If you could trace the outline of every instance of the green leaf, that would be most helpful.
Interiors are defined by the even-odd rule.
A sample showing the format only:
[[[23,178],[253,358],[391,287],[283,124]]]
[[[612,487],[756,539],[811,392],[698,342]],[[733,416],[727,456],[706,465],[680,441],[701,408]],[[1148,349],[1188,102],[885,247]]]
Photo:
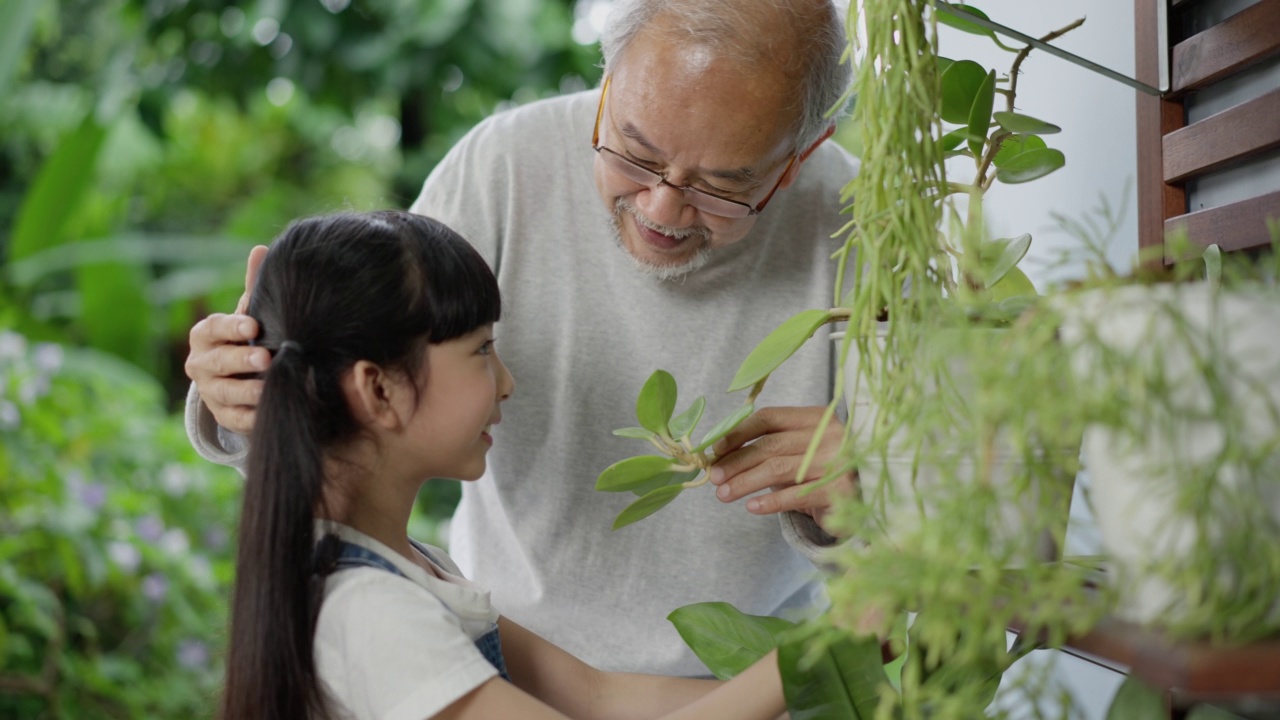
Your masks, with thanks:
[[[706,403],[705,398],[700,395],[687,410],[670,421],[669,425],[672,438],[678,440],[686,437],[695,429],[705,410]]]
[[[939,141],[945,153],[953,150],[966,140],[971,141],[976,140],[980,142],[984,141],[985,137],[975,137],[971,135],[967,127],[962,127],[951,131],[943,135]]]
[[[784,639],[778,649],[778,663],[783,682],[784,695],[791,720],[870,720],[875,717],[882,687],[890,683],[884,668],[879,641],[873,638],[853,638],[844,634],[826,641],[819,654],[812,653],[813,643],[806,635],[798,634]]]
[[[754,404],[749,403],[741,406],[732,414],[721,421],[706,434],[695,448],[694,452],[701,452],[726,435],[754,412]]]
[[[671,472],[663,473],[631,489],[633,495],[643,496],[659,488],[667,486],[690,481],[697,477],[702,472],[701,468],[684,472]]]
[[[779,635],[794,627],[794,623],[776,617],[748,615],[725,602],[704,602],[678,608],[667,616],[688,646],[718,679],[727,680],[735,676],[765,655],[777,645]]]
[[[999,169],[1011,160],[1025,152],[1032,150],[1046,148],[1047,146],[1044,140],[1037,136],[1031,135],[1015,135],[1005,137],[1002,141],[1000,149],[993,159],[993,164]]]
[[[996,81],[995,70],[990,70],[985,78],[973,100],[973,104],[970,109],[967,124],[970,136],[969,145],[971,151],[975,157],[981,157],[985,145],[987,141],[987,133],[990,127],[992,111],[994,104]]]
[[[1010,160],[997,171],[997,179],[1007,184],[1017,184],[1031,181],[1049,174],[1065,165],[1065,156],[1061,151],[1050,148],[1025,151]]]
[[[629,427],[612,430],[612,434],[619,437],[647,440],[656,437],[656,434],[647,429],[638,427]]]
[[[993,119],[1002,127],[1010,132],[1029,135],[1055,134],[1061,131],[1060,127],[1027,115],[1011,112],[999,111],[992,114]]]
[[[1030,234],[1024,234],[1016,238],[1010,239],[1001,239],[985,242],[980,245],[980,259],[983,270],[984,282],[984,288],[989,289],[1003,278],[1007,272],[1016,266],[1027,253],[1032,239]]]
[[[677,497],[685,489],[680,485],[671,485],[656,489],[632,503],[618,515],[613,524],[612,529],[617,530],[645,518],[663,508]]]
[[[1000,303],[1023,297],[1036,297],[1038,293],[1027,275],[1020,268],[1012,267],[1002,276],[1000,280],[989,286],[991,302]]]
[[[758,344],[741,364],[727,391],[734,392],[751,386],[766,377],[801,347],[814,333],[820,327],[832,318],[827,310],[805,310],[786,320]]]
[[[663,473],[669,472],[673,463],[672,458],[650,455],[645,455],[624,459],[608,467],[598,476],[595,486],[596,490],[606,492],[627,491]]]
[[[1221,287],[1222,263],[1222,256],[1220,247],[1215,243],[1208,246],[1205,250],[1203,256],[1205,264],[1205,274],[1206,280],[1211,287],[1215,289]]]
[[[642,388],[636,402],[636,415],[641,426],[659,435],[668,435],[668,425],[675,407],[677,396],[677,385],[672,375],[664,370],[656,370],[649,378]]]
[[[67,221],[75,214],[94,178],[96,165],[107,131],[90,116],[76,128],[63,137],[56,150],[40,168],[18,210],[13,232],[8,245],[8,260],[12,262],[25,258],[39,251],[63,243]]]
[[[35,20],[38,9],[43,0],[5,0],[0,6],[0,97],[9,97],[8,86],[14,74],[20,58],[26,49],[29,36]]]
[[[960,125],[968,125],[971,110],[978,93],[985,82],[988,72],[982,65],[970,60],[961,60],[953,63],[943,72],[940,80],[942,97],[941,118],[947,122]]]
[[[960,12],[954,14],[945,10],[938,12],[937,18],[939,23],[970,34],[994,37],[993,31],[963,18],[964,13],[985,19],[990,19],[985,13],[974,7],[959,3],[953,3],[949,6]]]
[[[1166,710],[1163,693],[1148,686],[1132,676],[1128,676],[1122,683],[1107,711],[1106,720],[1165,720],[1170,716]]]

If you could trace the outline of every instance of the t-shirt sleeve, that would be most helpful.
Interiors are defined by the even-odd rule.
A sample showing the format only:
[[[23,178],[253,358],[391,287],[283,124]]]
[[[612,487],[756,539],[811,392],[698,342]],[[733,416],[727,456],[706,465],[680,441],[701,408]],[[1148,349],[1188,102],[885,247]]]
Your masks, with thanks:
[[[432,717],[497,674],[496,669],[485,659],[453,613],[427,591],[409,581],[378,570],[348,570],[366,576],[327,595],[317,622],[315,656],[318,675],[330,695],[355,717],[382,720],[421,720]]]
[[[243,474],[248,447],[247,439],[221,427],[202,400],[193,382],[189,389],[185,410],[185,425],[189,440],[200,455],[211,462],[234,467]]]

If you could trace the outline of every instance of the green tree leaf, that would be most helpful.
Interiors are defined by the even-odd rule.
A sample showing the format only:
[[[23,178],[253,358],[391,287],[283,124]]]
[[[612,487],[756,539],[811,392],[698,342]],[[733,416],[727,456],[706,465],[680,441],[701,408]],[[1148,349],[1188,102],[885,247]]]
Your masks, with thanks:
[[[1163,720],[1169,717],[1165,704],[1163,693],[1148,686],[1132,676],[1128,676],[1121,684],[1107,711],[1106,720]]]
[[[595,489],[604,492],[617,492],[629,490],[661,474],[669,472],[673,463],[671,458],[651,455],[646,455],[624,459],[606,468],[597,478]]]
[[[805,310],[786,320],[758,344],[742,362],[727,391],[734,392],[751,386],[766,377],[801,347],[819,328],[830,320],[830,313],[826,310]]]
[[[673,375],[662,369],[655,371],[644,384],[637,398],[636,405],[636,415],[640,425],[656,434],[669,436],[668,424],[674,411],[677,398],[677,385]]]
[[[986,75],[973,100],[973,104],[970,109],[967,124],[970,136],[969,145],[971,151],[975,157],[981,157],[985,145],[987,141],[987,133],[990,127],[995,94],[996,78],[995,71],[991,70]]]
[[[621,512],[614,521],[612,529],[617,530],[645,518],[663,508],[677,497],[685,489],[680,485],[669,485],[652,491],[634,502]]]
[[[875,717],[882,687],[890,683],[884,668],[879,642],[873,638],[854,638],[844,634],[822,641],[817,646],[807,634],[799,633],[783,639],[778,648],[778,663],[788,710],[792,720],[870,720]]]
[[[751,415],[754,410],[754,404],[743,404],[734,413],[724,419],[710,430],[702,439],[695,448],[695,452],[701,452],[714,443],[725,436],[744,420]]]
[[[983,271],[984,288],[989,289],[1003,278],[1008,271],[1013,268],[1021,261],[1028,251],[1032,239],[1030,234],[1024,234],[1016,238],[995,240],[984,242],[979,246],[980,261]]]
[[[631,489],[633,495],[644,496],[656,489],[670,485],[681,484],[695,479],[702,472],[701,468],[683,472],[671,472],[663,473]]]
[[[1017,49],[1004,44],[993,31],[974,22],[965,19],[963,15],[967,14],[989,21],[989,16],[977,8],[967,4],[945,2],[937,15],[938,22],[970,34],[985,36],[989,38],[999,47],[1007,51],[1016,53]],[[948,7],[958,12],[947,12]]]
[[[703,602],[679,608],[667,616],[688,646],[717,678],[726,680],[735,676],[765,655],[776,646],[780,635],[794,627],[794,623],[775,617],[750,615],[743,613],[730,604],[722,602]]]
[[[1029,135],[1055,134],[1061,131],[1061,127],[1027,115],[1012,112],[998,111],[991,116],[999,125],[1010,132]]]
[[[36,17],[37,11],[43,0],[5,0],[0,6],[0,97],[9,97],[8,86],[15,72],[19,59],[27,47],[27,42]]]
[[[678,440],[686,437],[695,429],[703,414],[706,406],[705,397],[699,396],[687,410],[671,420],[669,426],[672,438]]]
[[[941,88],[942,98],[941,117],[945,122],[961,125],[968,125],[971,111],[974,105],[974,101],[983,85],[988,74],[984,67],[972,60],[962,60],[951,63],[941,75]]]
[[[1009,160],[997,172],[997,179],[1007,184],[1017,184],[1031,181],[1052,173],[1065,165],[1065,156],[1061,151],[1050,148],[1043,148],[1024,152]]]
[[[635,427],[613,429],[612,434],[619,437],[647,440],[656,437],[655,433],[645,428]]]
[[[1001,168],[1008,162],[1022,153],[1032,150],[1046,148],[1047,146],[1044,140],[1034,135],[1012,135],[1004,138],[1000,149],[993,159],[993,163],[997,168]]]
[[[12,262],[25,258],[41,250],[63,243],[66,225],[79,207],[94,178],[96,164],[106,135],[106,129],[95,121],[91,113],[79,126],[63,137],[57,148],[39,170],[18,211],[13,233],[8,244],[8,260]]]

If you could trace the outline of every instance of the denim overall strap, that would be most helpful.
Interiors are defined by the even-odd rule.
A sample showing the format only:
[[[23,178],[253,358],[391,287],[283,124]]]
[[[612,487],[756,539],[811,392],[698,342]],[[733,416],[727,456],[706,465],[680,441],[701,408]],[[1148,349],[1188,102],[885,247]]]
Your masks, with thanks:
[[[372,567],[388,571],[407,579],[406,575],[391,562],[377,553],[362,546],[341,540],[341,549],[335,564],[334,571],[362,567]],[[477,648],[481,653],[495,668],[504,680],[510,681],[502,652],[498,627],[496,623],[479,638],[474,641]],[[436,565],[440,564],[422,544],[410,539],[415,548]]]

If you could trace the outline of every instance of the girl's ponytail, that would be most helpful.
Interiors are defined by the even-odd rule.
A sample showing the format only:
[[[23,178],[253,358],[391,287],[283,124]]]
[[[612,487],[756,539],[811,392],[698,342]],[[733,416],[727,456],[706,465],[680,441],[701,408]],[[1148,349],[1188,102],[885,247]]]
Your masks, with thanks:
[[[265,376],[262,402],[258,405],[247,464],[247,475],[238,540],[237,576],[233,598],[226,685],[220,717],[224,720],[259,718],[266,720],[307,719],[325,716],[313,664],[313,604],[319,601],[310,593],[315,510],[322,500],[323,468],[315,369],[297,341],[282,342]]]

